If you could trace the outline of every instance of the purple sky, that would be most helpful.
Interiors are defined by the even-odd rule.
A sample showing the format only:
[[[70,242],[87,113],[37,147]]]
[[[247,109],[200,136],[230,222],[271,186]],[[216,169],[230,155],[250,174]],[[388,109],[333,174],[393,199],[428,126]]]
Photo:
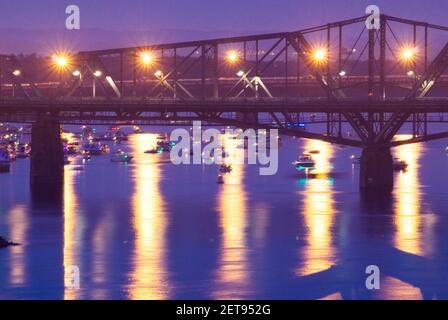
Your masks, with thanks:
[[[298,29],[302,27],[363,15],[365,8],[368,4],[377,4],[387,14],[419,19],[441,24],[448,24],[446,17],[448,10],[448,0],[442,0],[316,0],[74,0],[70,1],[54,0],[0,0],[0,27],[8,27],[33,29],[52,28],[64,28],[65,18],[65,7],[70,4],[78,4],[81,9],[83,28],[96,28],[118,30],[124,30],[190,29],[202,31],[207,30],[229,30],[241,32],[252,31],[286,31]]]
[[[370,4],[377,4],[385,14],[448,25],[448,0],[0,0],[0,32],[3,31],[0,40],[0,53],[29,53],[48,54],[60,48],[64,48],[70,51],[90,50],[134,46],[147,44],[173,42],[281,31],[293,31],[309,27],[361,16],[365,14],[365,8]],[[81,31],[66,31],[65,26],[66,15],[65,8],[71,4],[79,5],[81,12]],[[447,40],[442,39],[441,44]]]

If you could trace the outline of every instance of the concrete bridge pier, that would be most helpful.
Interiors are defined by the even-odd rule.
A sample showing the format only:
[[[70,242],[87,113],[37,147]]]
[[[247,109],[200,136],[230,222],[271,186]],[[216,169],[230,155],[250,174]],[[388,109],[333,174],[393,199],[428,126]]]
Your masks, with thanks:
[[[392,192],[394,182],[393,179],[393,160],[390,148],[368,147],[363,150],[360,162],[360,187],[361,191],[370,194],[376,194],[380,193],[383,194]]]
[[[33,123],[32,128],[32,137],[31,141],[32,145],[31,155],[30,184],[33,197],[39,200],[47,200],[52,201],[54,197],[59,198],[63,190],[64,174],[64,157],[63,146],[61,138],[60,127],[59,121],[47,118],[42,118]]]

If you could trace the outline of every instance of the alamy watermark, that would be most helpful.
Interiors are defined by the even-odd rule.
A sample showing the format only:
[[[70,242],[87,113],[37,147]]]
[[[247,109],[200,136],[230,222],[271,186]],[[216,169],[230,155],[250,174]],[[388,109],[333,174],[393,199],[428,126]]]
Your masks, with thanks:
[[[75,5],[70,5],[66,7],[66,11],[65,12],[68,16],[66,19],[65,23],[67,31],[68,30],[79,30],[81,25],[80,13],[80,9],[79,6]]]
[[[176,144],[171,148],[170,156],[172,163],[176,165],[189,164],[221,165],[225,163],[224,159],[227,151],[223,143],[223,137],[231,137],[236,143],[238,147],[231,149],[233,164],[245,164],[245,149],[247,149],[247,164],[252,165],[260,165],[259,173],[264,176],[277,174],[278,168],[278,152],[279,138],[277,129],[263,130],[248,129],[244,131],[240,129],[233,129],[227,128],[224,133],[214,128],[210,128],[203,130],[200,121],[193,122],[192,135],[188,130],[180,128],[172,131],[170,138]]]
[[[376,5],[368,5],[366,9],[365,13],[369,15],[366,20],[365,22],[367,29],[371,30],[374,29],[379,30],[381,27],[381,21],[380,8]]]
[[[365,281],[365,285],[368,290],[380,290],[381,286],[380,281],[380,269],[378,266],[374,265],[370,265],[366,268],[365,272],[368,276]]]

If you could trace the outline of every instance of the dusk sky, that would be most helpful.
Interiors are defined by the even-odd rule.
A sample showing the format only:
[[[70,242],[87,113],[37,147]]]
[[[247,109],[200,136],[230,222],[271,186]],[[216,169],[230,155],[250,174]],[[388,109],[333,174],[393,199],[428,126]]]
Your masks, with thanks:
[[[309,27],[361,16],[365,14],[366,7],[370,4],[376,4],[386,14],[439,24],[447,24],[448,0],[374,0],[239,0],[101,0],[75,0],[71,1],[51,0],[30,1],[26,0],[0,0],[0,31],[3,31],[0,43],[0,53],[30,53],[47,54],[62,47],[72,51],[76,51],[135,46],[149,44],[185,41],[282,31],[294,31]],[[66,7],[72,4],[79,5],[81,13],[81,30],[69,31],[65,29]]]
[[[65,19],[65,7],[70,4],[76,4],[81,7],[82,27],[120,30],[124,29],[131,30],[178,29],[205,30],[265,31],[276,30],[287,31],[315,24],[319,24],[362,15],[367,5],[374,4],[379,5],[383,12],[394,15],[425,20],[440,24],[448,24],[446,17],[448,10],[448,0],[429,0],[425,1],[417,0],[346,0],[342,1],[330,0],[190,0],[78,0],[71,1],[51,0],[32,1],[28,0],[2,0],[0,4],[0,27],[29,28],[63,28]]]

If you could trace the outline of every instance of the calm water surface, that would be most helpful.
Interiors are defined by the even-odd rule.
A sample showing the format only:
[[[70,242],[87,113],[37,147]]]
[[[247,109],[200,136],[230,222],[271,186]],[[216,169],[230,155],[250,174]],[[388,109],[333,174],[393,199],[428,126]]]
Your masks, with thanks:
[[[404,146],[393,150],[396,156],[407,160],[410,165],[407,172],[395,174],[395,191],[391,197],[374,200],[361,197],[358,191],[358,168],[353,166],[349,158],[359,150],[313,141],[284,138],[280,153],[280,167],[277,176],[259,176],[257,166],[236,165],[223,186],[216,183],[218,168],[214,166],[173,166],[168,155],[147,155],[143,153],[155,143],[157,134],[137,134],[118,147],[133,153],[136,159],[129,165],[111,163],[108,156],[96,157],[87,162],[76,156],[65,169],[65,184],[61,204],[47,205],[33,201],[28,188],[29,160],[16,160],[10,174],[0,174],[0,235],[24,245],[0,251],[0,299],[320,299],[343,299],[354,298],[397,299],[446,298],[448,291],[448,161],[444,141]],[[313,179],[299,176],[291,164],[302,151],[319,148],[317,175]],[[381,290],[365,291],[365,268],[369,265],[379,265],[381,272]],[[78,266],[81,273],[81,290],[64,289],[64,266]]]

